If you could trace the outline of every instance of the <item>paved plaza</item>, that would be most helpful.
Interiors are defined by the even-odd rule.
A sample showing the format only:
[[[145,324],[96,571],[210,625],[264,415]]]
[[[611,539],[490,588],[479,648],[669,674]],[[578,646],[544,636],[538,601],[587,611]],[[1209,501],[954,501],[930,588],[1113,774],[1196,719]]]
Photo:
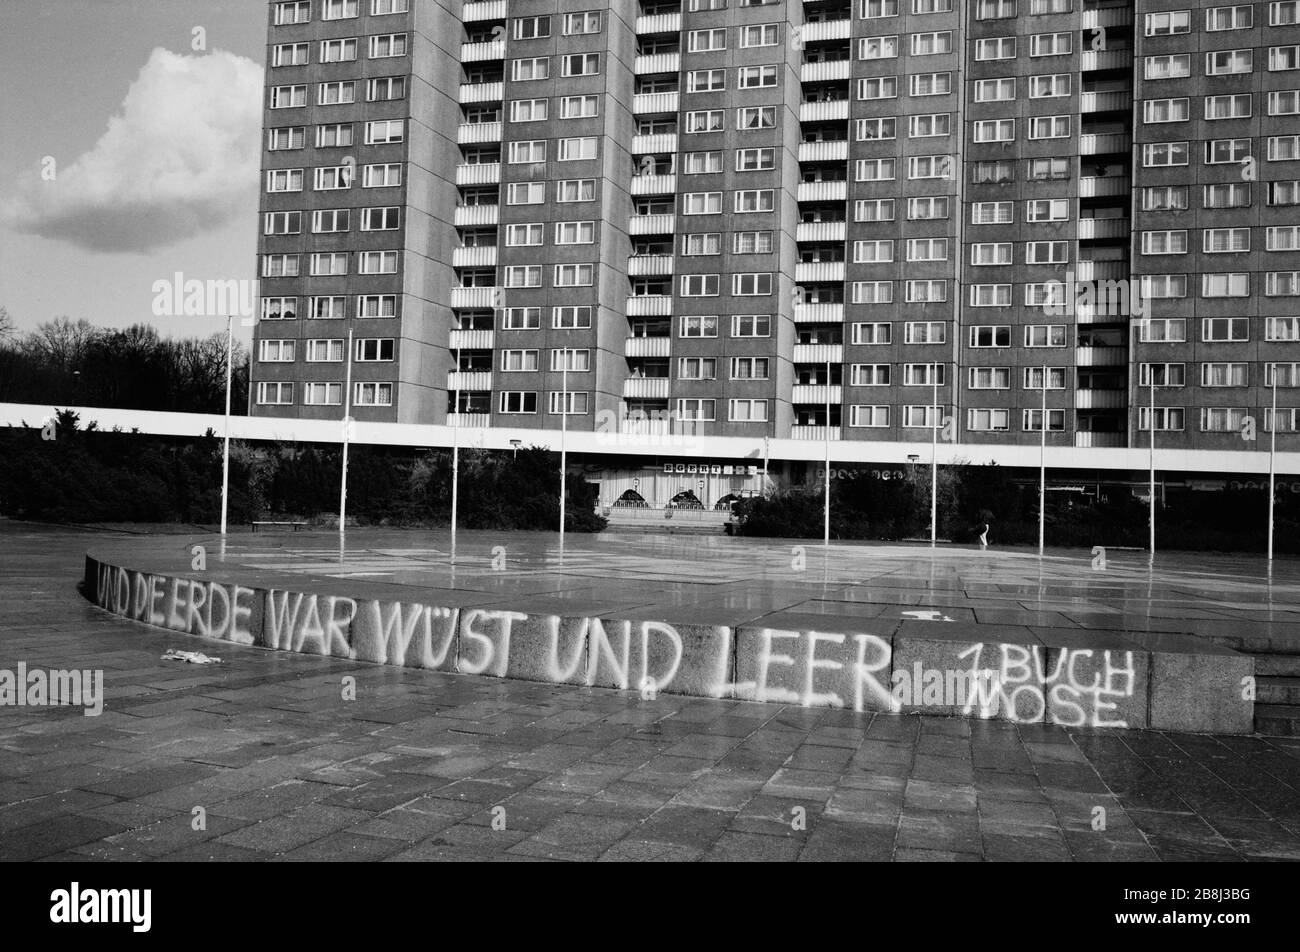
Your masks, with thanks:
[[[224,564],[219,541],[199,533],[133,537],[0,522],[1,668],[103,669],[106,696],[102,715],[86,718],[80,708],[0,708],[0,859],[156,859],[1059,860],[1300,859],[1300,739],[1058,727],[922,715],[898,715],[628,692],[414,670],[248,647],[165,631],[108,614],[77,594],[87,550],[135,549],[180,566],[201,543],[213,568]],[[1003,636],[1008,628],[1074,629],[1082,639],[1108,632],[1178,632],[1222,643],[1291,644],[1300,630],[1300,564],[1280,561],[1270,577],[1260,559],[1170,554],[1149,567],[1144,553],[1108,552],[1104,571],[1087,551],[1034,553],[896,546],[832,546],[677,536],[570,536],[562,560],[553,535],[463,533],[454,570],[447,565],[447,533],[351,532],[342,555],[333,534],[237,535],[225,547],[228,566],[277,578],[311,576],[313,586],[370,584],[458,594],[458,604],[507,605],[527,597],[530,609],[567,614],[629,611],[653,606],[668,619],[725,624],[835,618],[888,627],[956,620]],[[204,667],[161,659],[168,648],[205,651],[223,663]]]

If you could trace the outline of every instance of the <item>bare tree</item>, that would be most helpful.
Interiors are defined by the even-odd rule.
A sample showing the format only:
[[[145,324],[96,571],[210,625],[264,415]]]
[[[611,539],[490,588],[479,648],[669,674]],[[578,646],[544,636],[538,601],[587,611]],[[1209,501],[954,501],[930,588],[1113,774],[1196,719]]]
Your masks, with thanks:
[[[0,306],[0,345],[11,343],[15,336],[15,324],[13,319],[5,307]]]
[[[66,316],[60,316],[53,321],[43,323],[23,340],[23,349],[33,356],[66,369],[71,369],[82,361],[90,344],[102,334],[101,330],[84,319],[73,322]]]

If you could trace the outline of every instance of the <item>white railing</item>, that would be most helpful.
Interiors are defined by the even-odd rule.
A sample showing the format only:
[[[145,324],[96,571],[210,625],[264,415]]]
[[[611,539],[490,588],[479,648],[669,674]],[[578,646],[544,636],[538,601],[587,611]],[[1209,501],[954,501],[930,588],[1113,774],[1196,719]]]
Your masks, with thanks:
[[[659,337],[630,337],[625,340],[625,356],[630,358],[659,357],[668,357],[670,353],[671,338],[667,336]]]
[[[849,106],[847,99],[842,100],[802,102],[800,106],[799,117],[801,122],[813,122],[843,120],[848,120]]]
[[[839,39],[849,39],[851,31],[851,22],[848,18],[804,23],[801,29],[800,37],[804,43],[807,43]]]
[[[851,63],[848,59],[820,62],[802,63],[800,70],[800,78],[803,83],[835,81],[846,81],[850,78],[851,70]]]
[[[1130,178],[1122,176],[1081,176],[1079,182],[1079,197],[1120,196],[1128,196],[1130,192]]]
[[[633,67],[634,75],[647,75],[661,73],[676,73],[680,71],[680,53],[674,52],[635,56]]]
[[[845,263],[841,261],[802,262],[796,262],[796,282],[843,282],[845,274]]]
[[[675,230],[675,216],[671,214],[655,214],[653,215],[632,215],[629,219],[629,235],[670,234]]]
[[[1108,280],[1121,280],[1129,277],[1129,265],[1122,261],[1103,261],[1081,260],[1076,262],[1075,269],[1077,279],[1083,281]]]
[[[797,200],[801,202],[836,201],[845,201],[847,194],[847,181],[840,180],[838,181],[825,181],[803,182],[798,183]]]
[[[461,18],[462,22],[475,22],[490,20],[502,19],[506,17],[507,4],[506,0],[475,0],[463,4]]]
[[[668,113],[676,113],[678,109],[679,95],[677,91],[665,91],[661,92],[634,94],[633,99],[633,114]]]
[[[812,304],[796,304],[794,308],[794,323],[842,323],[844,319],[844,303],[814,303]]]
[[[846,223],[842,221],[826,221],[824,222],[799,222],[796,227],[796,241],[801,242],[845,242],[846,230]]]
[[[652,195],[672,195],[676,190],[675,175],[671,174],[643,174],[633,176],[631,180],[630,193],[635,196]]]
[[[796,364],[816,364],[823,365],[828,362],[835,364],[843,363],[843,344],[795,344],[793,347],[792,362]]]
[[[506,46],[504,38],[486,41],[461,44],[461,62],[465,63],[498,60],[504,59]]]
[[[848,151],[848,140],[828,140],[826,141],[804,142],[799,144],[798,157],[799,162],[847,161]]]
[[[452,263],[453,267],[494,267],[497,262],[497,246],[492,245],[453,248]]]
[[[461,309],[479,309],[492,308],[496,306],[498,287],[453,287],[451,291],[451,307]]]
[[[1103,91],[1101,92],[1084,92],[1080,94],[1080,112],[1087,113],[1105,111],[1126,111],[1132,108],[1132,95],[1125,91]]]
[[[1123,390],[1085,389],[1078,389],[1075,394],[1075,408],[1080,409],[1112,409],[1127,407],[1127,392]]]
[[[1125,238],[1129,235],[1131,224],[1129,218],[1083,218],[1078,220],[1078,236],[1080,240],[1093,239]]]
[[[1080,154],[1086,155],[1110,153],[1127,153],[1132,151],[1132,140],[1130,135],[1121,133],[1111,133],[1109,134],[1084,134],[1079,137]]]
[[[823,405],[829,402],[838,406],[842,401],[842,388],[838,385],[794,385],[792,389],[791,402],[795,404],[819,404]]]
[[[680,32],[682,20],[680,11],[659,14],[638,16],[634,22],[634,30],[637,35],[648,35],[662,33]]]
[[[666,376],[653,378],[626,378],[623,387],[623,398],[650,399],[667,399],[669,394],[669,380]]]
[[[456,169],[456,182],[458,186],[492,184],[498,184],[501,179],[501,164],[495,163],[460,163]]]
[[[1077,431],[1074,435],[1074,446],[1078,448],[1124,448],[1127,444],[1126,434],[1122,433],[1092,432]]]
[[[484,391],[492,389],[492,372],[488,371],[467,372],[463,371],[449,371],[447,389],[453,391],[457,390],[466,391]]]
[[[496,82],[463,84],[459,87],[459,103],[466,104],[500,101],[503,99],[503,82],[497,80]]]
[[[627,274],[633,277],[656,276],[666,276],[673,275],[674,259],[672,254],[660,254],[656,255],[635,255],[628,258]]]
[[[454,329],[450,332],[449,341],[449,348],[453,350],[491,350],[494,345],[494,331],[489,329],[469,330]]]
[[[458,227],[497,225],[499,218],[499,206],[495,204],[483,205],[457,206],[454,213],[454,225]]]
[[[658,154],[671,154],[677,152],[677,133],[660,133],[654,134],[633,135],[631,142],[631,153],[635,155]]]
[[[1122,347],[1108,347],[1080,346],[1076,349],[1076,366],[1116,366],[1125,363],[1127,351]]]
[[[795,425],[790,428],[790,438],[794,440],[813,441],[824,441],[828,438],[832,441],[839,441],[841,437],[841,428],[837,426],[833,427],[817,426],[801,426]]]
[[[501,121],[491,121],[478,123],[461,123],[458,128],[458,144],[474,144],[500,142],[502,137],[502,131],[503,125]]]
[[[626,315],[631,316],[669,316],[672,312],[672,295],[639,295],[628,297],[626,304]]]
[[[1128,49],[1117,49],[1113,50],[1085,50],[1080,53],[1080,67],[1082,71],[1090,71],[1107,69],[1124,68],[1131,69],[1134,61],[1133,56],[1133,51]]]

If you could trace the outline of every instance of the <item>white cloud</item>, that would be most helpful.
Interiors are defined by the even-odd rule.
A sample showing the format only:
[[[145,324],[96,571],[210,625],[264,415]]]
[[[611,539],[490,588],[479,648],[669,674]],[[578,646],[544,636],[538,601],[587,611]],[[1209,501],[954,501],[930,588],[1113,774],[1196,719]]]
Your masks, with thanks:
[[[128,91],[120,110],[93,148],[70,164],[59,163],[54,181],[28,181],[4,210],[4,217],[19,231],[65,241],[96,252],[147,251],[218,227],[237,217],[248,216],[251,226],[258,191],[263,70],[252,60],[219,50],[203,56],[181,56],[160,48],[155,49]]]

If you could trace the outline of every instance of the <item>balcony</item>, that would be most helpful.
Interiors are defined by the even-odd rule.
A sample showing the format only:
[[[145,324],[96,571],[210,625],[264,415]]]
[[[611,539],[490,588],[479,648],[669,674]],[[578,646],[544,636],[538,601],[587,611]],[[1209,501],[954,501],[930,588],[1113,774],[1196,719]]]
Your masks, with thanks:
[[[459,87],[459,103],[468,104],[488,102],[497,102],[503,100],[503,82],[498,82],[463,84]]]
[[[1119,366],[1125,364],[1127,357],[1127,350],[1123,347],[1104,347],[1080,346],[1076,349],[1076,366]]]
[[[661,133],[646,135],[633,135],[631,145],[631,153],[635,155],[658,154],[672,154],[677,152],[677,133]]]
[[[841,439],[841,427],[809,426],[793,425],[790,430],[790,438],[794,440],[813,441],[823,442],[827,440],[837,441]]]
[[[676,186],[674,174],[644,174],[631,177],[630,192],[633,196],[656,195],[671,195],[675,193]]]
[[[494,287],[453,287],[451,291],[450,307],[457,309],[487,309],[496,307],[498,288]]]
[[[497,245],[483,245],[479,246],[454,248],[452,254],[452,267],[495,267],[497,260]]]
[[[507,4],[506,0],[476,0],[476,2],[467,2],[463,4],[461,18],[463,22],[474,22],[504,19],[506,15]]]
[[[627,275],[634,277],[659,276],[669,276],[673,274],[674,259],[672,254],[665,254],[661,255],[635,255],[628,258]]]
[[[1122,69],[1131,70],[1134,60],[1133,50],[1128,49],[1116,49],[1112,50],[1083,50],[1080,55],[1080,70],[1085,71],[1091,71],[1113,69]]]
[[[800,143],[798,153],[798,160],[802,162],[847,161],[848,151],[848,140],[831,140],[829,141],[805,142]]]
[[[667,358],[670,354],[671,337],[666,336],[660,337],[632,337],[625,340],[625,356],[631,358],[643,358],[647,357],[660,358]]]
[[[795,324],[803,324],[842,323],[844,319],[844,303],[814,303],[812,304],[796,304],[793,310],[793,316]],[[803,346],[814,346],[812,345],[799,345]]]
[[[793,347],[792,362],[796,364],[812,364],[823,365],[829,362],[833,364],[839,364],[843,362],[843,344],[795,344]]]
[[[1090,155],[1114,153],[1130,153],[1132,149],[1132,140],[1130,135],[1122,133],[1111,134],[1084,134],[1079,137],[1080,155]]]
[[[1118,409],[1127,407],[1127,392],[1123,390],[1089,389],[1078,389],[1075,394],[1075,409]]]
[[[851,22],[848,18],[814,22],[807,22],[802,26],[800,37],[804,44],[831,40],[848,39],[851,32]]]
[[[1074,446],[1078,448],[1124,448],[1127,444],[1126,435],[1121,433],[1076,431],[1074,435]]]
[[[1112,111],[1129,111],[1132,107],[1132,98],[1131,93],[1124,91],[1107,91],[1103,92],[1081,92],[1080,97],[1080,113],[1090,113]]]
[[[467,63],[500,60],[504,60],[506,43],[504,39],[494,39],[494,40],[461,44],[461,63]]]
[[[450,371],[448,375],[447,389],[451,391],[490,391],[492,387],[492,371]]]
[[[481,205],[457,206],[454,213],[454,225],[458,227],[493,226],[498,224],[499,214],[499,206],[495,204]]]
[[[1079,194],[1081,198],[1093,197],[1116,196],[1129,197],[1131,190],[1131,179],[1124,176],[1081,176],[1079,180]]]
[[[489,329],[481,330],[461,330],[457,329],[450,332],[448,347],[452,350],[491,350],[494,345],[494,331]]]
[[[679,95],[677,91],[665,91],[667,92],[643,93],[633,95],[633,114],[676,113],[678,109]]]
[[[447,426],[461,428],[487,428],[490,424],[490,413],[448,413],[447,418]]]
[[[628,297],[626,304],[626,314],[631,317],[636,316],[670,316],[672,312],[672,295],[638,295]]]
[[[1128,279],[1130,270],[1128,263],[1123,261],[1097,261],[1081,260],[1075,263],[1076,280],[1085,281],[1108,280],[1119,280]]]
[[[502,137],[502,129],[503,125],[501,121],[492,121],[479,123],[461,123],[458,128],[457,140],[459,144],[475,144],[500,142]]]
[[[800,202],[845,201],[847,194],[847,181],[833,181],[802,182],[798,183],[797,200]]]
[[[1083,218],[1078,220],[1078,239],[1083,240],[1108,239],[1128,239],[1132,227],[1129,218]]]
[[[675,229],[675,216],[671,214],[635,215],[629,217],[629,235],[643,235],[672,234]]]
[[[1108,27],[1126,25],[1132,26],[1133,20],[1132,7],[1125,5],[1093,10],[1085,10],[1081,12],[1080,28],[1090,30],[1099,27]]]
[[[846,223],[842,221],[828,221],[826,222],[799,222],[796,227],[796,241],[801,242],[844,242],[846,234]]]
[[[499,184],[501,179],[501,163],[462,163],[457,165],[455,178],[457,186],[463,186],[493,184]]]
[[[847,121],[849,113],[849,104],[846,98],[842,100],[802,102],[800,105],[799,118],[801,122],[814,122],[842,120]]]
[[[795,277],[797,282],[844,282],[845,270],[845,263],[841,261],[831,261],[809,262],[800,261],[796,263]]]
[[[794,385],[792,389],[791,404],[813,404],[824,405],[828,403],[838,405],[842,403],[842,388],[838,385]]]
[[[669,377],[641,377],[625,379],[623,386],[623,398],[628,399],[667,399],[669,395]]]
[[[680,73],[680,53],[675,52],[644,55],[637,55],[634,60],[633,68],[634,76],[651,75],[661,73]]]
[[[802,83],[836,81],[846,81],[850,78],[851,70],[851,60],[845,59],[832,61],[807,63],[802,64],[800,71],[800,78]]]
[[[681,32],[681,12],[671,12],[660,14],[638,16],[633,24],[636,35],[648,35]]]

